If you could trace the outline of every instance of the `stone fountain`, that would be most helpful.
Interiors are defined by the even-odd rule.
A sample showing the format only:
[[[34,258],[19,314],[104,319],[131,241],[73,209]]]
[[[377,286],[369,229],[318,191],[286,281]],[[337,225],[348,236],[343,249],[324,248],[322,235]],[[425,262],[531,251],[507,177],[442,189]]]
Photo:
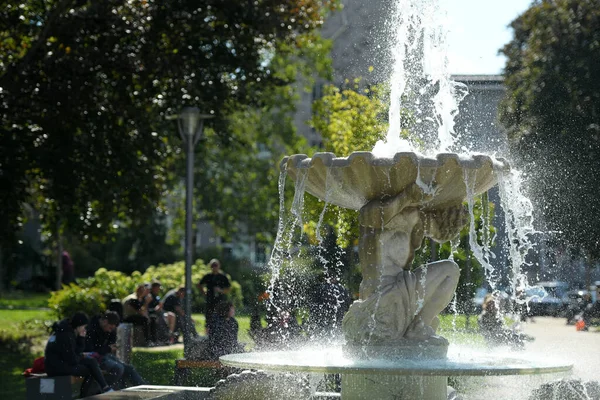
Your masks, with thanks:
[[[356,152],[347,157],[337,158],[333,153],[317,153],[311,159],[304,155],[294,155],[283,159],[280,166],[282,172],[296,182],[296,190],[303,190],[330,204],[359,211],[359,258],[362,275],[359,299],[352,304],[343,321],[342,328],[346,342],[341,349],[324,349],[240,354],[221,357],[222,364],[237,367],[296,372],[342,373],[342,399],[416,399],[441,400],[447,398],[447,377],[455,375],[504,375],[548,373],[570,370],[570,365],[555,362],[531,361],[514,357],[502,359],[481,355],[464,359],[448,356],[448,341],[437,334],[438,315],[452,300],[459,278],[459,267],[451,260],[434,262],[412,269],[413,256],[425,237],[444,243],[457,236],[468,219],[462,204],[467,197],[483,193],[495,185],[500,175],[511,170],[506,160],[480,155],[462,156],[446,153],[430,158],[410,152],[401,152],[390,158],[379,158],[368,152]]]

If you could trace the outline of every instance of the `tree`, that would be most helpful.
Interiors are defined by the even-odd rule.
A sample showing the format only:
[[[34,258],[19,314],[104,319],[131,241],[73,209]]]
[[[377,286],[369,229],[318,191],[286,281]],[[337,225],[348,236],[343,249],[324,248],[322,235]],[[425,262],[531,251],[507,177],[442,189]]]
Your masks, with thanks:
[[[11,210],[19,209],[18,204],[39,195],[37,205],[43,208],[45,221],[54,223],[61,219],[71,230],[87,234],[101,233],[113,220],[151,211],[162,190],[162,161],[172,153],[169,143],[170,128],[163,121],[165,115],[188,103],[195,103],[204,110],[218,114],[226,103],[252,104],[270,87],[289,83],[272,74],[269,59],[282,43],[300,46],[298,36],[319,26],[326,1],[261,1],[251,6],[235,1],[209,1],[200,7],[193,1],[158,2],[116,0],[98,3],[62,0],[44,3],[9,3],[3,14],[2,38],[7,50],[0,55],[3,67],[0,79],[2,90],[2,150],[10,155],[2,166],[2,174],[13,200],[5,199]],[[10,228],[20,213],[3,214],[4,227]]]
[[[262,91],[256,104],[243,104],[232,102],[224,105],[221,131],[212,128],[206,129],[206,140],[199,146],[194,180],[195,184],[196,220],[203,219],[210,222],[216,234],[228,241],[251,238],[266,244],[272,244],[277,226],[279,203],[279,163],[285,155],[307,152],[309,148],[304,137],[297,135],[294,117],[300,91],[309,89],[316,78],[330,78],[332,70],[329,52],[331,43],[314,34],[304,34],[296,40],[301,46],[293,49],[284,44],[274,52],[271,61],[272,74],[281,84]],[[172,209],[176,218],[171,240],[180,241],[185,216],[181,208]],[[183,186],[171,191],[172,204],[183,204]],[[183,164],[177,170],[184,171]]]
[[[166,115],[176,113],[182,105],[192,104],[217,116],[212,125],[224,148],[228,147],[226,121],[221,114],[235,105],[260,105],[265,92],[290,83],[273,73],[272,64],[276,53],[299,54],[308,46],[307,35],[321,25],[324,14],[336,2],[327,0],[261,0],[250,3],[236,0],[210,0],[202,2],[183,0],[166,2],[110,0],[99,2],[65,0],[37,1],[8,1],[0,12],[0,183],[3,187],[0,211],[0,243],[11,244],[23,216],[23,204],[27,202],[39,210],[45,229],[55,233],[67,231],[87,239],[101,239],[113,229],[115,219],[125,224],[151,216],[166,187],[171,159],[180,157],[179,143],[172,143],[173,126],[164,121]]]
[[[597,258],[600,254],[599,240],[600,226],[592,222],[600,217],[600,205],[597,200],[597,189],[600,185],[600,175],[594,172],[600,168],[600,60],[600,10],[596,1],[583,0],[548,0],[537,1],[511,24],[515,37],[501,50],[508,57],[504,74],[507,94],[501,105],[500,118],[508,132],[512,147],[519,158],[518,164],[529,176],[530,192],[545,230],[552,231],[566,242],[584,249]]]

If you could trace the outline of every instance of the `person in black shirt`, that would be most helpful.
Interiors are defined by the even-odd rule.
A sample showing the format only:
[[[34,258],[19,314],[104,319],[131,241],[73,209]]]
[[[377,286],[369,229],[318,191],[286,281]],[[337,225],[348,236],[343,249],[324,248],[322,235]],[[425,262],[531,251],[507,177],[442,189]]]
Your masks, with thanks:
[[[341,327],[343,318],[350,306],[351,302],[351,298],[347,289],[338,282],[337,278],[334,273],[332,276],[328,277],[324,283],[320,285],[314,290],[312,302],[310,304],[310,313],[311,329],[318,335],[335,337],[341,333]]]
[[[243,346],[237,341],[239,327],[237,322],[234,317],[235,315],[235,309],[232,303],[228,301],[224,301],[219,303],[216,307],[212,328],[209,332],[208,339],[209,358],[216,359],[223,355],[235,353],[243,352]]]
[[[231,285],[227,276],[220,271],[220,262],[216,259],[212,259],[209,263],[211,269],[211,273],[204,276],[201,280],[198,285],[206,299],[206,329],[209,334],[214,316],[216,305],[221,301],[226,301],[226,294],[230,292]]]
[[[176,330],[184,335],[184,337],[198,337],[194,324],[190,316],[187,316],[183,308],[182,299],[186,296],[186,291],[185,287],[179,287],[168,292],[162,300],[163,306],[163,310],[166,312],[170,312],[176,315]]]
[[[86,334],[86,326],[89,320],[86,314],[81,312],[77,312],[69,319],[63,320],[54,324],[52,328],[52,333],[47,343],[45,350],[45,368],[48,376],[61,376],[68,375],[86,377],[91,376],[97,381],[101,388],[102,392],[108,392],[114,390],[107,384],[94,353],[83,353],[84,347],[84,338]]]
[[[135,386],[147,384],[144,380],[138,373],[132,365],[126,364],[119,360],[114,354],[116,351],[116,329],[119,324],[120,319],[117,313],[112,311],[108,311],[101,315],[93,317],[89,323],[86,336],[85,347],[86,351],[99,353],[100,357],[100,365],[103,370],[107,371],[111,378],[111,386],[125,387],[125,381],[128,380]]]

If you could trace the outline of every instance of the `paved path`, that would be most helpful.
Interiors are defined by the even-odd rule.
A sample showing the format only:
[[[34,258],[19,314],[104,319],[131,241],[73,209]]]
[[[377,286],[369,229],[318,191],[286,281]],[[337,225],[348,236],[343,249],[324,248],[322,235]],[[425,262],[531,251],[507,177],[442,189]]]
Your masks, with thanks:
[[[526,353],[543,354],[552,354],[574,363],[573,378],[579,378],[583,380],[600,380],[600,331],[592,327],[590,331],[577,331],[573,325],[565,325],[565,318],[536,317],[534,322],[529,322],[524,325],[523,332],[536,338],[536,340],[526,344]]]
[[[529,356],[534,359],[541,357],[551,357],[574,364],[572,372],[551,374],[495,377],[478,377],[468,378],[463,382],[465,386],[461,392],[464,400],[528,400],[533,389],[538,388],[541,384],[559,379],[579,379],[584,381],[593,380],[600,381],[600,332],[595,328],[591,331],[578,333],[573,325],[565,325],[565,318],[536,317],[534,322],[524,324],[522,331],[536,339],[532,342],[527,342],[524,351],[516,351],[515,356]]]

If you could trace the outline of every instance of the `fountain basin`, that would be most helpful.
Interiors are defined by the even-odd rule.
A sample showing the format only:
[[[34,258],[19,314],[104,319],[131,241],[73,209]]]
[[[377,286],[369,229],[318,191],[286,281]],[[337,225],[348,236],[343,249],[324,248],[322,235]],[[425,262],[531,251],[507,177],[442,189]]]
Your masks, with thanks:
[[[366,400],[379,399],[390,400],[407,399],[445,400],[447,396],[447,384],[449,376],[531,375],[562,372],[572,370],[571,364],[549,359],[529,359],[515,355],[500,355],[469,350],[461,351],[451,346],[447,358],[434,360],[417,358],[397,359],[381,359],[349,357],[347,352],[340,347],[306,348],[294,351],[278,351],[227,355],[220,358],[221,363],[232,367],[287,372],[342,374],[342,400]]]
[[[465,172],[473,171],[473,193],[478,194],[486,191],[497,183],[497,173],[510,170],[508,162],[503,159],[482,155],[460,155],[452,153],[441,153],[432,158],[410,152],[398,152],[391,158],[380,158],[369,152],[355,152],[347,157],[337,157],[332,153],[317,153],[311,158],[303,154],[299,154],[286,157],[281,161],[280,169],[285,170],[290,177],[298,183],[300,178],[304,182],[306,191],[324,201],[345,208],[359,210],[371,200],[394,196],[415,182],[420,186],[434,194],[433,198],[420,206],[424,209],[438,209],[461,204],[467,196],[467,189],[465,183]]]
[[[563,372],[572,370],[572,364],[548,358],[528,358],[514,354],[481,352],[470,350],[461,350],[452,345],[449,350],[447,358],[434,360],[420,359],[357,359],[348,357],[341,346],[328,348],[307,348],[290,351],[257,352],[227,355],[220,358],[221,364],[239,368],[294,372],[308,372],[332,374],[369,374],[436,376],[481,376],[504,375],[527,375]]]

